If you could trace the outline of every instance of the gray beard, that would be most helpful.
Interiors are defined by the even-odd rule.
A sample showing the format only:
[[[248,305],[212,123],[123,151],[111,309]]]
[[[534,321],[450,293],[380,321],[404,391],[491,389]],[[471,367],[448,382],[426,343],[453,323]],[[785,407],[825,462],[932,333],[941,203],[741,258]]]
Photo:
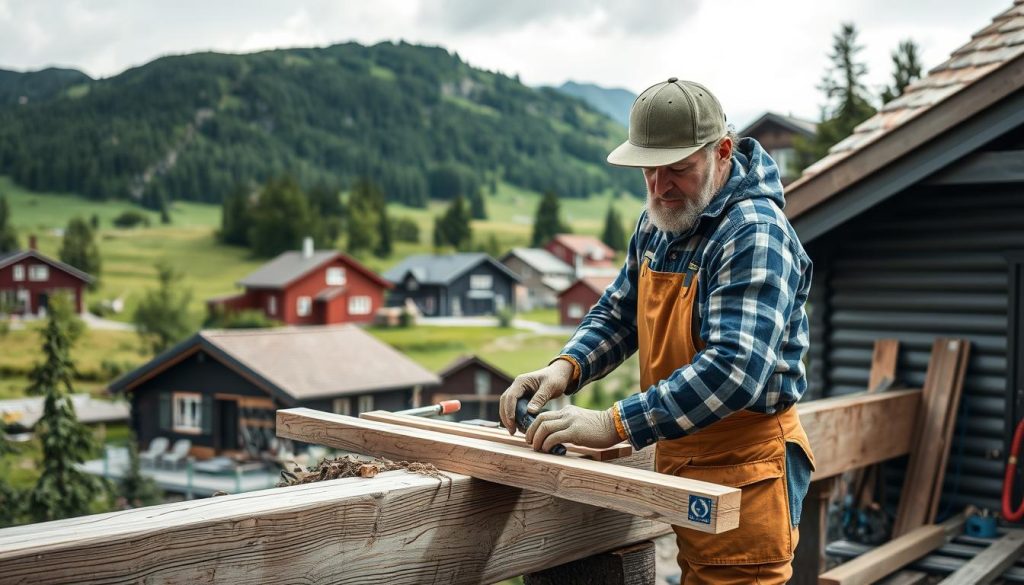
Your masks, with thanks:
[[[655,227],[661,231],[677,234],[685,232],[691,228],[719,190],[715,187],[715,180],[717,164],[713,164],[708,167],[708,171],[696,199],[687,199],[683,207],[676,209],[669,209],[656,205],[650,192],[647,193],[646,207],[648,218]]]

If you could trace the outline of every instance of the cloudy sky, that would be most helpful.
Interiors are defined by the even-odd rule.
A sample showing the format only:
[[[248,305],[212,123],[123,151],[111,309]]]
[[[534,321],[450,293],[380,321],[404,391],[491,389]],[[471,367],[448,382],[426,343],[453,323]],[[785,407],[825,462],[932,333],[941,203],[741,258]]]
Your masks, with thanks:
[[[919,44],[926,69],[938,64],[997,14],[1012,6],[1012,0],[850,0],[835,3],[816,0],[743,1],[739,0],[382,0],[251,0],[157,1],[125,0],[0,0],[0,69],[33,70],[53,65],[76,67],[95,77],[111,76],[162,55],[207,50],[245,52],[281,47],[320,46],[351,40],[368,43],[397,39],[447,47],[475,66],[517,75],[530,85],[557,85],[569,79],[639,92],[649,85],[671,76],[701,81],[719,96],[731,120],[741,127],[767,109],[817,120],[823,97],[816,88],[827,66],[831,37],[843,21],[853,22],[861,30],[862,58],[869,68],[868,86],[877,93],[891,78],[890,52],[902,39],[911,38]]]

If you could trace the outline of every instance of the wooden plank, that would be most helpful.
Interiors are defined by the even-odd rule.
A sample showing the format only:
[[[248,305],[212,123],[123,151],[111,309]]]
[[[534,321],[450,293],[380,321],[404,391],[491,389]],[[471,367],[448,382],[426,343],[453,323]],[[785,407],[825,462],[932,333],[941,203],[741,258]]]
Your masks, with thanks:
[[[924,522],[929,523],[935,522],[943,488],[945,473],[948,463],[953,436],[967,370],[971,343],[967,340],[961,340],[962,344],[952,389],[952,394],[946,412],[946,420],[943,428],[942,445],[939,449],[940,459],[936,476],[933,482],[930,497],[930,508]]]
[[[801,518],[799,539],[792,564],[793,573],[788,585],[813,585],[817,583],[819,575],[826,566],[825,551],[827,537],[828,505],[831,493],[839,476],[835,476],[823,480],[812,482],[803,503],[803,510]]]
[[[920,404],[921,389],[891,390],[876,394],[861,393],[800,403],[797,407],[800,418],[815,455],[816,465],[812,480],[822,479],[909,453],[913,434],[913,426]]]
[[[899,345],[899,341],[894,339],[880,339],[875,341],[869,376],[868,392],[877,392],[886,390],[895,382]]]
[[[536,491],[591,505],[600,506],[710,533],[719,533],[736,528],[739,522],[740,489],[642,470],[635,470],[580,458],[562,457],[504,444],[321,412],[305,408],[294,408],[277,411],[277,434],[281,437],[377,456],[430,463],[443,470],[467,474],[477,478]],[[710,508],[698,518],[690,512],[691,504]]]
[[[990,545],[966,564],[942,581],[939,585],[984,585],[990,583],[1002,574],[1005,570],[1014,565],[1016,561],[1024,552],[1024,530],[1009,530],[1007,534]]]
[[[607,585],[654,585],[656,581],[655,564],[656,560],[654,543],[650,541],[581,559],[538,572],[523,575],[523,585],[590,585],[596,583]]]
[[[668,534],[670,526],[631,515],[454,474],[438,479],[399,471],[380,474],[374,479],[351,478],[154,506],[0,530],[0,579],[3,583],[62,584],[167,583],[204,585],[219,583],[386,583],[398,585],[433,583],[477,584],[495,582]]]
[[[933,503],[933,494],[937,494],[944,476],[950,440],[963,382],[969,342],[965,340],[938,338],[934,342],[922,394],[922,406],[914,426],[914,439],[893,531],[893,536],[900,536],[917,527],[930,523],[934,518],[933,510],[937,508],[937,497]]]
[[[920,571],[903,570],[889,577],[878,582],[878,585],[925,585],[928,580],[928,574]]]
[[[869,585],[887,576],[944,544],[951,536],[960,532],[965,521],[964,515],[960,514],[940,525],[930,525],[919,527],[831,570],[821,575],[819,579],[819,585]]]
[[[409,427],[492,441],[515,446],[528,448],[523,435],[510,436],[504,428],[488,428],[448,421],[393,413],[385,411],[372,411],[360,414],[359,418]],[[621,457],[629,456],[632,452],[632,448],[627,442],[607,449],[595,449],[571,445],[566,445],[569,451],[583,455],[599,461],[605,461]]]

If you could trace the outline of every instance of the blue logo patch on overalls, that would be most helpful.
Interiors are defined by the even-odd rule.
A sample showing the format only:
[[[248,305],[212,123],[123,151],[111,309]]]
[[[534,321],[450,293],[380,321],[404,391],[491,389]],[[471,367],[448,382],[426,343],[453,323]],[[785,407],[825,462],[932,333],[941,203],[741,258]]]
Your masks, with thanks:
[[[694,495],[690,495],[688,505],[688,520],[706,524],[711,524],[711,516],[712,500],[707,498]]]

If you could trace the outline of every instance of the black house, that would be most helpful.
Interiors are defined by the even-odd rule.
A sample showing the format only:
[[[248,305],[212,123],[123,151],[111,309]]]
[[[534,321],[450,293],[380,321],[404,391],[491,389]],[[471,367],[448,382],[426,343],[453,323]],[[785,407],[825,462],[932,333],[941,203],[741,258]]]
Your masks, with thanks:
[[[931,344],[936,336],[970,339],[971,351],[939,512],[961,510],[968,504],[999,511],[1009,437],[1024,412],[1024,35],[1024,2],[1017,0],[1015,7],[1002,14],[947,60],[860,126],[787,189],[786,212],[815,263],[811,305],[809,378],[811,397],[838,395],[866,389],[874,339],[894,338],[902,342],[898,368],[910,388],[923,385]]]
[[[415,302],[420,312],[426,316],[474,316],[495,314],[506,308],[515,309],[515,288],[520,280],[516,274],[499,262],[483,253],[460,253],[448,255],[411,255],[382,276],[395,285],[388,295],[388,306],[402,306],[408,298]]]
[[[192,441],[192,455],[203,458],[219,454],[247,452],[254,456],[271,445],[275,437],[275,411],[280,408],[304,407],[353,416],[369,410],[397,410],[413,407],[423,389],[439,385],[439,378],[391,347],[352,325],[239,330],[204,330],[164,352],[146,364],[112,382],[109,391],[128,394],[131,405],[131,424],[142,446],[159,435],[173,441],[184,438]]]

